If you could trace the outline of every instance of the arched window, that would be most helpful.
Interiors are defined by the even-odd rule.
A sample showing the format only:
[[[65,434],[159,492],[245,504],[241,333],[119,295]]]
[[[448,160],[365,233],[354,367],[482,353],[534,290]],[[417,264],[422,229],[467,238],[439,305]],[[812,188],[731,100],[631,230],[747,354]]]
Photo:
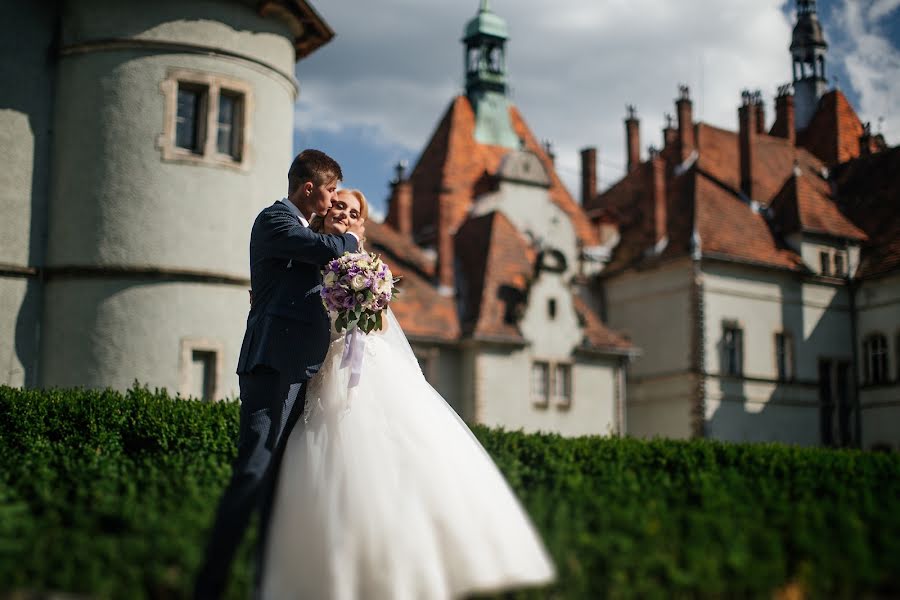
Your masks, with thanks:
[[[885,336],[878,333],[869,335],[864,341],[863,346],[863,353],[865,382],[869,384],[876,384],[886,382],[888,378],[887,374],[888,358],[887,340]]]

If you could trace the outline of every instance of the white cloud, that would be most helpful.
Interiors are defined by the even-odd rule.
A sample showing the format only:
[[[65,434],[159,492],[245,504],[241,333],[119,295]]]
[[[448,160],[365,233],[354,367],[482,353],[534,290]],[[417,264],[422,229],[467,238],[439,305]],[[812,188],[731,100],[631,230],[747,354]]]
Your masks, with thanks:
[[[843,0],[836,12],[835,28],[840,32],[840,42],[835,49],[842,58],[852,86],[859,94],[860,106],[856,107],[861,119],[872,123],[877,130],[880,118],[885,118],[882,131],[890,145],[900,138],[900,119],[898,113],[900,102],[900,52],[881,31],[878,22],[900,6],[900,0]]]
[[[772,98],[778,85],[790,80],[790,21],[783,9],[787,0],[606,0],[602,3],[591,0],[493,0],[492,9],[508,21],[511,38],[506,48],[512,97],[537,137],[553,141],[559,171],[573,193],[578,196],[579,149],[590,144],[599,147],[601,184],[609,184],[623,175],[625,103],[636,103],[641,120],[642,147],[660,144],[664,112],[673,113],[678,83],[690,84],[697,119],[735,130],[741,89],[760,88],[766,99],[769,124],[773,120]],[[316,5],[338,34],[331,43],[297,66],[302,91],[297,111],[297,127],[338,131],[344,128],[362,128],[373,142],[403,146],[415,155],[421,150],[453,96],[463,89],[463,53],[460,41],[465,24],[476,12],[478,0],[452,3],[420,0],[332,0]],[[900,0],[871,0],[868,12],[848,8],[858,1],[845,0],[848,28],[853,30],[856,50],[847,57],[854,87],[861,91],[864,115],[889,114],[884,98],[898,98],[899,75],[891,83],[884,72],[896,72],[895,55],[885,51],[883,39],[868,33],[867,24],[852,21],[890,12]]]
[[[878,21],[886,16],[893,11],[900,7],[900,0],[875,0],[869,9],[868,14],[868,19],[874,22]]]

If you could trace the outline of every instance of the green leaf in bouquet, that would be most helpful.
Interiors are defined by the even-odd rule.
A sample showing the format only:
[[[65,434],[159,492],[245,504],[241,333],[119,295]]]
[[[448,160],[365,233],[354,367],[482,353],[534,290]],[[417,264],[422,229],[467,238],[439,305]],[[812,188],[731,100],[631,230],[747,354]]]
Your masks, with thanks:
[[[383,327],[383,323],[382,312],[384,311],[379,311],[374,315],[375,321],[375,329],[381,330]]]

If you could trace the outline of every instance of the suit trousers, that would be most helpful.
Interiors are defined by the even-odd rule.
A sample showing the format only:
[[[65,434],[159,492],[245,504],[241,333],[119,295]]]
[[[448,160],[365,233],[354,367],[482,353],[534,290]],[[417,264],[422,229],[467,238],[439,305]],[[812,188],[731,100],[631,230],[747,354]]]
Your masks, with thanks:
[[[204,562],[197,576],[194,597],[198,600],[219,599],[224,592],[229,568],[254,510],[260,509],[259,532],[254,583],[254,594],[258,593],[264,562],[264,555],[271,512],[281,459],[289,435],[302,412],[305,402],[306,382],[293,382],[278,372],[264,367],[257,367],[251,374],[239,376],[241,402],[238,447],[237,456],[232,465],[232,476],[220,500],[207,547]]]

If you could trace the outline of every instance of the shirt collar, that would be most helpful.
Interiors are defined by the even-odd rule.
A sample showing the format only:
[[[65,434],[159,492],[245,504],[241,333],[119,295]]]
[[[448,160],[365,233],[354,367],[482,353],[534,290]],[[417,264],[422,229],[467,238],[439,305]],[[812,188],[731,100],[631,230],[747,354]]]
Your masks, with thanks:
[[[291,212],[298,218],[301,224],[305,227],[309,227],[309,223],[296,206],[286,198],[282,198],[281,202],[286,205]]]

